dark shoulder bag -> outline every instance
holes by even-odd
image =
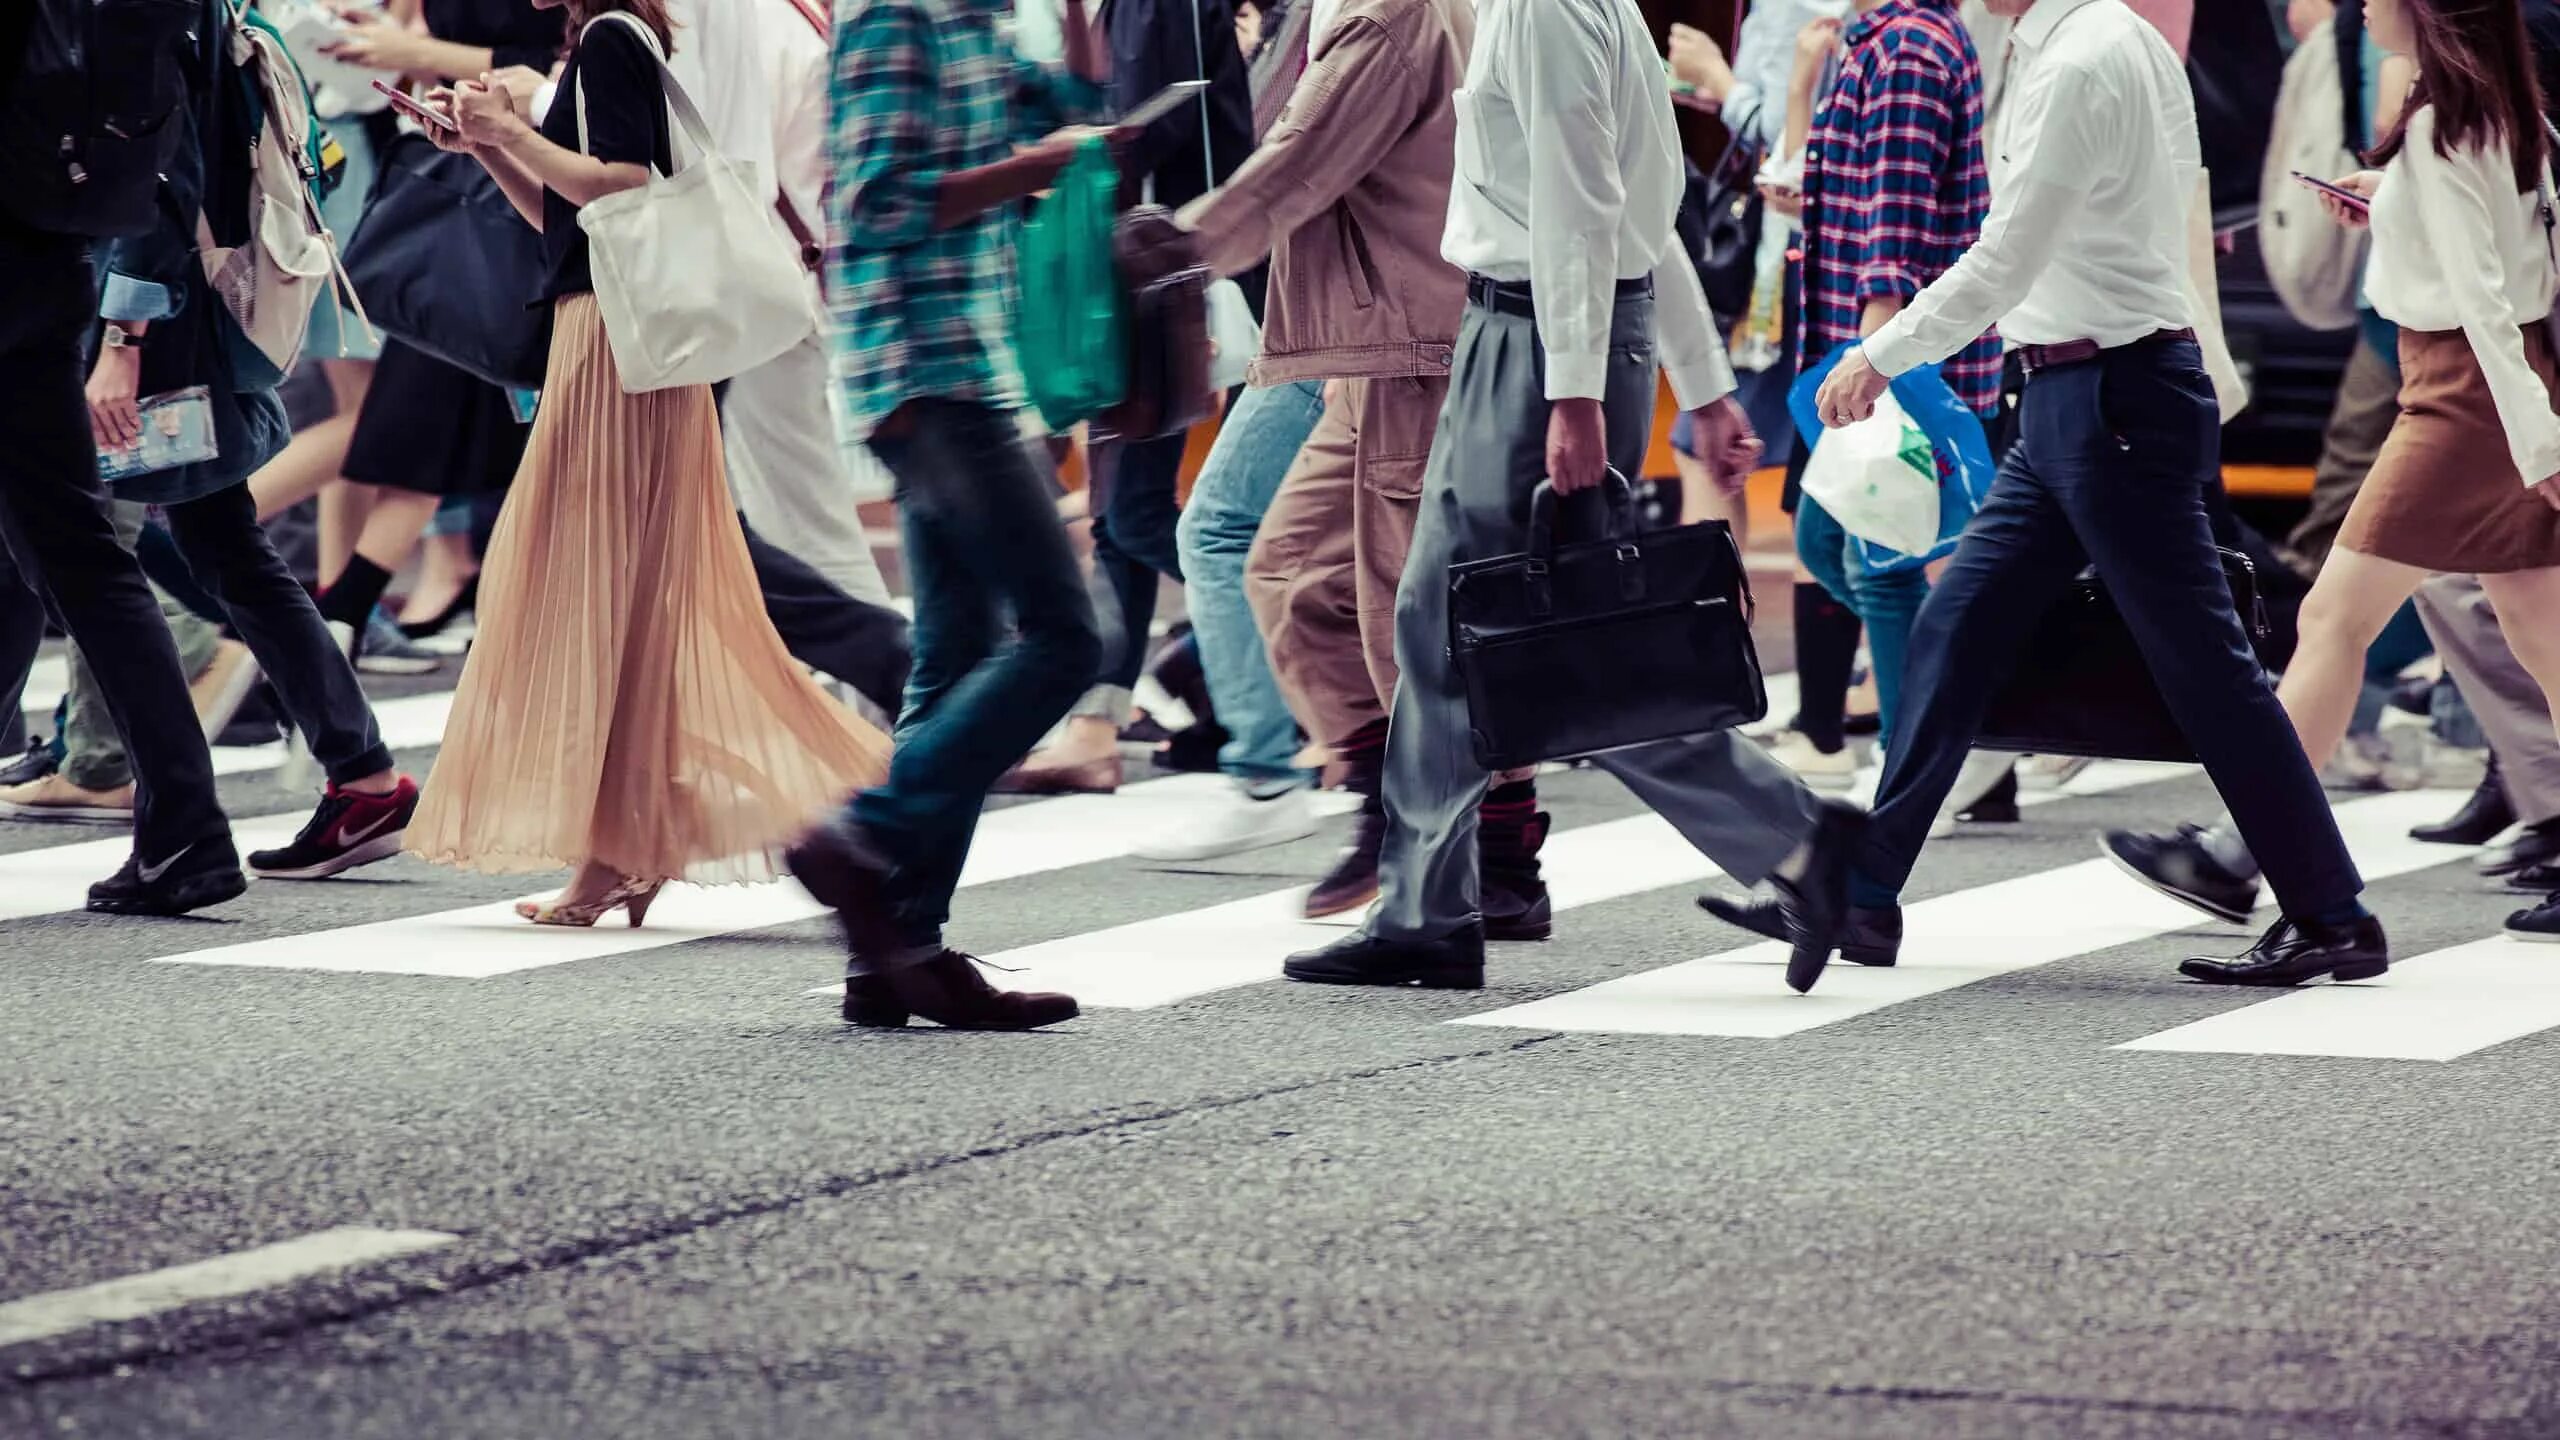
[[[494,385],[537,390],[543,382],[550,340],[551,307],[531,305],[547,269],[542,236],[525,221],[475,158],[438,149],[423,136],[403,134],[383,150],[374,192],[343,260],[365,312],[377,328],[410,346]]]

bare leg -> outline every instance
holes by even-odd
[[[417,583],[399,617],[404,622],[433,621],[460,597],[464,587],[480,569],[471,549],[471,538],[467,533],[434,534],[426,537],[422,551],[422,567]]]
[[[1739,490],[1728,492],[1699,460],[1675,450],[1674,458],[1681,489],[1680,519],[1685,525],[1720,520],[1728,522],[1738,545],[1748,546],[1748,508],[1746,492]]]
[[[395,572],[410,558],[441,501],[439,496],[381,486],[354,548],[355,552],[386,571]]]
[[[2306,756],[2316,768],[2327,763],[2346,733],[2363,682],[2365,653],[2393,615],[2430,574],[2422,568],[2334,547],[2300,612],[2300,642],[2276,692],[2294,725]]]
[[[283,450],[251,476],[249,484],[262,520],[318,494],[339,476],[374,368],[371,361],[332,360],[319,362],[333,394],[334,408],[331,418],[298,431]]]
[[[2542,688],[2547,703],[2560,717],[2560,567],[2480,576],[2501,629],[2517,659]],[[2555,734],[2560,734],[2560,718],[2555,718]]]
[[[334,583],[344,571],[374,507],[379,488],[343,480],[322,490],[319,497],[318,564],[319,581],[323,589]]]

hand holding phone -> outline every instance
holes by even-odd
[[[458,123],[443,110],[429,105],[378,78],[372,82],[372,87],[389,99],[394,108],[425,126],[445,132],[458,132]]]
[[[2345,228],[2363,229],[2370,224],[2371,202],[2370,193],[2380,178],[2371,172],[2361,172],[2344,184],[2326,181],[2299,171],[2290,172],[2295,182],[2317,193],[2334,221]]]

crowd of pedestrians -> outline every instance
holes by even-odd
[[[2362,246],[2335,309],[2356,332],[2303,526],[2272,546],[2235,516],[2221,485],[2221,426],[2248,398],[2220,332],[2212,195],[2188,65],[2194,0],[1752,0],[1727,43],[1622,0],[406,0],[31,0],[0,22],[0,249],[9,264],[0,569],[1,817],[129,825],[134,848],[90,908],[168,916],[401,854],[493,872],[570,872],[558,895],[517,907],[536,925],[642,924],[662,885],[795,878],[843,919],[848,1021],[1026,1030],[1074,1017],[1073,997],[1000,991],[944,935],[988,795],[1117,790],[1167,581],[1183,587],[1197,758],[1228,777],[1226,799],[1136,847],[1150,861],[1204,860],[1314,835],[1319,785],[1357,797],[1350,840],[1303,907],[1364,922],[1283,973],[1327,985],[1481,987],[1490,943],[1551,935],[1536,764],[1500,767],[1453,635],[1452,576],[1548,544],[1547,519],[1624,513],[1667,381],[1680,477],[1669,523],[1745,530],[1752,473],[1779,468],[1793,539],[1798,712],[1768,734],[1713,727],[1589,753],[1753,896],[1704,896],[1712,914],[1789,945],[1788,985],[1809,991],[1831,961],[1895,963],[1904,887],[1932,837],[2016,819],[2020,784],[2064,784],[2087,760],[1980,749],[2046,615],[2076,586],[2101,586],[2166,716],[2228,807],[2215,823],[2102,837],[2132,877],[2227,922],[2278,912],[2244,954],[2187,961],[2190,978],[2254,986],[2375,977],[2391,963],[2323,783],[2387,783],[2376,716],[2410,702],[2491,750],[2480,793],[2420,838],[2500,846],[2483,867],[2553,897],[2507,921],[2521,939],[2560,940],[2560,398],[2549,0],[2298,0],[2265,9],[2345,92],[2315,123],[2354,168],[2312,176],[2339,246]],[[1186,498],[1186,431],[1111,418],[1049,436],[1026,404],[1024,215],[1097,152],[1119,176],[1112,267],[1135,288],[1190,274],[1228,285],[1259,335]],[[240,857],[215,794],[209,745],[264,712],[323,795],[292,844]],[[1834,481],[1842,436],[1923,415],[1944,533],[1897,539]],[[461,666],[451,716],[424,785],[398,771],[359,679]],[[49,737],[18,734],[21,693],[50,627],[67,636],[70,686]],[[884,579],[859,507],[894,494],[907,614]],[[432,238],[366,224],[419,185],[452,195]],[[2288,619],[2271,650],[2231,554],[2251,555]],[[1683,110],[1712,115],[1728,146],[1703,168],[1683,151]],[[1871,807],[1848,800],[1866,735],[1882,761]],[[308,517],[310,564],[278,544]],[[2431,649],[2444,679],[2399,681]]]

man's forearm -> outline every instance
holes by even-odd
[[[1875,296],[1867,300],[1862,311],[1859,332],[1862,339],[1872,336],[1905,308],[1907,300],[1899,296]]]
[[[1084,0],[1065,0],[1062,17],[1063,61],[1070,73],[1094,85],[1107,85],[1111,69],[1108,49],[1086,16]]]
[[[934,219],[936,229],[949,229],[969,222],[991,210],[1049,188],[1066,164],[1066,153],[1041,149],[1024,151],[984,166],[944,174],[936,187]]]

